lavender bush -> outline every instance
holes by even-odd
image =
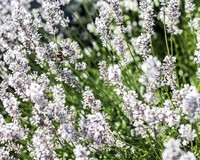
[[[23,159],[28,160],[59,160],[63,159],[90,160],[106,159],[133,160],[195,160],[200,159],[200,30],[200,2],[196,0],[90,0],[1,0],[0,5],[0,149],[0,160],[7,160]]]

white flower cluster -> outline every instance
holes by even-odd
[[[181,143],[179,139],[177,139],[177,140],[172,138],[170,139],[166,142],[164,143],[165,149],[162,155],[163,160],[187,160],[185,159],[190,160],[196,160],[195,155],[191,152],[185,152],[179,147],[181,147]]]
[[[194,53],[195,59],[194,57],[194,62],[199,65],[200,63],[200,37],[199,39],[200,31],[200,18],[198,17],[193,18],[195,19],[190,20],[189,25],[190,26],[192,31],[195,33],[197,41],[196,45],[196,49]],[[200,80],[200,67],[198,67],[197,70],[197,76]]]
[[[63,5],[69,4],[71,0],[60,0],[60,3]]]
[[[185,11],[187,14],[191,14],[196,8],[195,3],[194,5],[194,0],[185,0]]]
[[[116,46],[116,40],[119,40],[118,35],[127,31],[127,30],[123,25],[123,20],[122,9],[121,11],[119,0],[108,0],[108,4],[106,1],[98,1],[96,5],[99,10],[99,18],[98,16],[95,20],[96,29],[99,34],[100,34],[100,38],[102,41],[104,47],[111,47],[112,35],[111,26],[113,19],[118,27],[115,27],[114,30],[117,34],[118,36],[113,40],[115,41],[114,44]],[[122,44],[126,42],[123,42],[122,37],[120,37],[120,41],[121,41],[120,45],[116,47],[119,48],[124,48],[124,44]],[[117,53],[119,51],[117,48]],[[119,32],[118,30],[119,27]],[[120,54],[122,54],[121,52]]]
[[[166,100],[163,105],[164,105],[164,108],[163,109],[165,114],[164,121],[170,128],[173,128],[178,126],[180,122],[181,118],[179,109],[173,109],[173,104],[170,100]]]
[[[25,52],[22,48],[23,47],[16,47],[12,49],[9,49],[4,55],[4,61],[8,66],[9,64],[9,66],[8,70],[9,69],[15,74],[16,72],[20,72],[22,75],[22,73],[26,73],[30,68],[28,65],[29,60],[28,62],[27,56]]]
[[[160,86],[160,78],[161,62],[156,58],[158,57],[149,56],[143,63],[141,67],[141,68],[144,73],[144,74],[140,76],[139,81],[147,87],[146,92],[144,96],[145,97],[145,101],[149,103],[150,102],[152,102],[152,104],[155,100],[154,93],[156,88]]]
[[[55,34],[58,33],[58,27],[57,29],[56,25],[61,24],[61,26],[66,27],[68,26],[69,21],[68,17],[66,18],[64,18],[64,13],[61,9],[60,11],[60,2],[58,1],[53,1],[55,0],[51,1],[47,0],[42,3],[42,8],[44,9],[43,18],[46,20],[47,24],[46,22],[46,27],[47,31],[51,34]]]
[[[87,87],[85,91],[83,93],[83,106],[84,108],[87,107],[91,108],[92,112],[95,113],[95,111],[99,111],[99,110],[101,107],[101,102],[100,100],[96,100],[93,94],[89,88]]]
[[[113,14],[114,17],[117,24],[118,25],[122,25],[123,23],[123,17],[122,10],[120,8],[120,3],[119,5],[120,0],[109,0]]]
[[[47,159],[54,160],[58,160],[60,159],[56,158],[56,155],[53,144],[52,145],[51,141],[53,138],[53,136],[44,130],[45,129],[37,129],[34,134],[32,140],[32,144],[29,148],[29,150],[34,158],[35,159],[39,159],[43,160]]]
[[[122,58],[126,52],[126,46],[125,42],[122,38],[122,37],[119,36],[115,38],[114,41],[113,45],[116,49],[114,50],[116,50],[118,55],[122,55]]]
[[[142,56],[144,60],[147,59],[151,52],[151,37],[154,33],[154,29],[153,28],[154,24],[154,20],[155,14],[154,16],[154,11],[153,7],[149,1],[142,0],[141,2],[140,0],[139,7],[140,11],[140,15],[142,22],[142,27],[145,31],[146,32],[139,34],[141,35],[136,38],[132,38],[132,44],[137,54]]]
[[[200,93],[198,93],[195,87],[187,84],[186,85],[185,83],[184,88],[180,89],[182,90],[177,90],[173,91],[173,103],[178,106],[180,106],[182,110],[182,112],[185,116],[185,119],[189,120],[192,123],[196,122],[198,120],[200,111]]]
[[[141,57],[145,58],[149,56],[151,52],[150,43],[150,39],[151,35],[148,33],[143,33],[134,41],[136,42],[135,44],[133,40],[133,45],[135,50],[137,54],[143,56]]]
[[[14,9],[12,13],[12,18],[13,26],[17,27],[15,28],[17,35],[16,35],[18,40],[26,47],[30,48],[31,50],[35,48],[39,43],[41,36],[38,32],[38,27],[40,26],[39,22],[35,19],[33,17],[26,9],[18,5],[20,4],[16,3],[14,6]]]
[[[171,87],[172,90],[175,90],[177,88],[176,79],[175,67],[176,57],[168,56],[166,56],[163,61],[162,69],[162,73],[163,77],[162,85],[166,85],[165,84]]]
[[[181,124],[179,130],[180,138],[181,136],[183,146],[187,146],[189,143],[190,142],[194,141],[194,140],[197,135],[195,132],[195,130],[192,130],[192,128],[190,124],[185,124],[187,125]]]
[[[122,80],[121,79],[121,71],[118,65],[112,65],[114,66],[110,66],[108,69],[108,79],[111,85],[113,85],[120,84]]]
[[[157,78],[159,76],[159,72],[161,68],[161,63],[158,59],[157,57],[149,56],[143,63],[141,67],[141,68],[144,73],[145,74],[140,77],[140,82],[147,86],[151,86],[152,87],[156,85],[158,85],[159,81],[158,83]]]
[[[73,67],[77,70],[84,70],[86,67],[86,63],[82,61],[82,59],[81,61],[82,56],[80,53],[80,49],[77,43],[73,41],[67,40],[66,39],[60,42],[60,49],[58,52],[57,46],[55,42],[51,42],[47,44],[46,43],[44,47],[42,46],[38,46],[36,49],[36,62],[43,68],[48,66],[49,68],[49,74],[53,74],[57,75],[56,80],[65,82],[69,84],[69,85],[73,87],[77,87],[78,85],[78,77],[74,75],[71,69],[68,69],[67,65],[75,65],[75,67]],[[59,53],[62,59],[62,61],[58,61],[60,62],[58,63],[57,55],[55,55]],[[64,68],[60,67],[60,63],[61,64],[65,65],[65,67]]]
[[[74,151],[73,149],[74,153],[75,157],[76,157],[75,160],[87,160],[90,158],[86,157],[90,154],[90,151],[87,150],[87,148],[81,145],[76,145]]]
[[[100,75],[102,79],[107,80],[108,76],[107,66],[106,65],[106,61],[103,61],[99,62],[98,66],[99,64],[99,69]]]
[[[110,32],[109,28],[112,20],[111,13],[111,12],[107,3],[105,5],[104,3],[100,5],[101,7],[99,12],[99,18],[98,16],[95,20],[96,29],[99,34],[100,34],[102,42],[105,47],[109,44]]]
[[[120,67],[116,64],[117,65],[112,65],[107,68],[106,66],[106,62],[104,61],[103,61],[99,63],[99,69],[101,76],[104,80],[108,81],[110,85],[121,85],[122,83],[122,78],[121,80],[122,75]]]
[[[166,5],[168,0],[159,0],[159,1],[162,6]]]
[[[107,117],[99,112],[95,112],[97,113],[87,115],[85,119],[84,117],[80,122],[79,124],[80,128],[80,132],[82,133],[82,137],[84,140],[94,142],[89,144],[97,149],[102,149],[104,145],[112,145],[114,142],[114,138],[112,137],[108,123],[105,120],[106,118]]]
[[[23,147],[19,144],[18,144],[14,142],[22,141],[27,139],[28,132],[27,128],[26,130],[17,122],[19,121],[10,122],[12,123],[7,123],[2,115],[0,115],[0,145],[1,143],[0,151],[0,159],[16,159],[12,156],[11,156],[10,152],[16,153],[16,154],[20,153]]]
[[[164,19],[162,19],[164,22],[166,24],[168,33],[170,33],[174,35],[181,34],[182,32],[182,30],[177,27],[178,23],[179,23],[180,11],[179,12],[180,6],[180,1],[178,0],[171,0],[166,3],[163,3],[167,5],[165,6],[164,4],[164,6],[161,10],[161,14],[165,15],[164,16]]]
[[[184,97],[182,102],[180,106],[182,107],[182,109],[183,113],[187,116],[185,118],[189,120],[192,123],[198,120],[199,119],[200,109],[200,93],[197,92],[195,87],[192,86],[187,89],[189,90],[184,91],[184,89],[188,86],[184,86],[186,87],[180,91],[183,91],[183,93],[181,93]]]
[[[154,35],[154,30],[153,28],[154,24],[154,20],[153,18],[155,17],[153,8],[151,4],[145,0],[143,0],[139,3],[139,7],[141,10],[141,16],[140,14],[142,21],[142,26],[148,34],[152,35],[153,33]]]
[[[1,127],[0,136],[0,143],[3,144],[7,142],[9,142],[21,140],[25,140],[27,138],[27,134],[26,132],[28,131],[24,130],[24,129],[17,121],[15,122],[7,123],[4,119],[2,115],[0,117],[0,129]]]
[[[69,63],[74,64],[76,64],[78,59],[80,59],[81,58],[79,46],[78,46],[77,42],[72,42],[65,40],[63,41],[61,41],[60,46],[63,56],[64,57],[69,58]]]
[[[14,157],[9,155],[9,150],[5,147],[1,147],[0,150],[0,159],[14,160],[16,159]]]
[[[12,93],[4,91],[5,90],[1,90],[0,93],[0,101],[1,99],[3,106],[4,104],[5,111],[9,113],[8,114],[12,117],[17,120],[19,120],[20,116],[21,118],[21,113],[19,109],[19,106],[20,102],[15,97]]]
[[[174,109],[173,106],[172,102],[168,100],[164,102],[164,108],[160,108],[155,106],[150,106],[146,105],[140,101],[138,99],[138,95],[133,91],[123,92],[123,109],[128,117],[133,123],[134,129],[132,130],[132,134],[135,135],[140,135],[144,137],[148,136],[147,132],[152,133],[152,135],[155,130],[159,133],[160,132],[159,125],[163,123],[167,124],[170,128],[173,128],[179,126],[180,121],[181,117],[180,116],[180,112],[178,109]],[[145,122],[149,124],[147,126]]]

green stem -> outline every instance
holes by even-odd
[[[170,40],[171,52],[172,57],[173,55],[173,35],[171,33]]]
[[[85,2],[85,0],[83,0],[83,5],[86,12],[91,22],[94,24],[93,20],[86,5]]]
[[[169,47],[167,37],[167,33],[165,21],[165,15],[164,18],[164,34],[166,46],[167,50],[167,54],[170,55]]]
[[[140,68],[138,66],[136,62],[135,58],[131,49],[130,48],[129,44],[126,42],[129,52],[130,52],[133,59],[135,63],[137,69],[142,75],[142,72]]]
[[[155,54],[153,47],[152,36],[150,38],[150,44],[153,57]]]

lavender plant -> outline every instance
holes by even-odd
[[[67,159],[84,160],[117,159],[128,160],[132,159],[147,160],[195,160],[200,159],[200,136],[199,131],[200,111],[200,15],[198,11],[200,7],[200,2],[192,0],[103,0],[95,1],[77,0],[73,1],[67,0],[5,0],[0,2],[0,149],[0,159],[5,160],[25,159],[44,160],[56,160]]]

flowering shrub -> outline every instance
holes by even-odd
[[[5,0],[0,2],[0,114],[0,159],[4,160],[25,159],[46,160],[69,159],[84,160],[113,159],[128,160],[132,159],[147,160],[191,160],[200,159],[200,32],[200,2],[192,0],[126,0],[122,1],[116,0],[77,0],[73,1],[67,0]]]

